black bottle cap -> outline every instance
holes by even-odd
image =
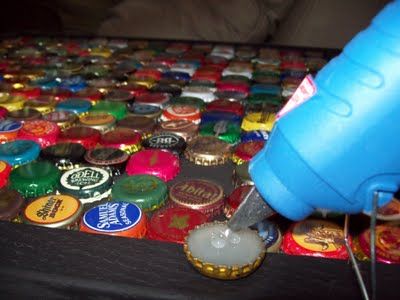
[[[175,84],[158,83],[151,87],[150,91],[153,92],[168,93],[175,97],[179,96],[181,94],[182,90],[180,86]]]
[[[185,140],[181,137],[175,134],[167,132],[161,132],[156,134],[155,134],[148,138],[143,141],[142,144],[143,147],[149,149],[153,149],[168,150],[177,155],[181,155],[186,148],[186,144]]]
[[[86,150],[81,144],[75,143],[58,143],[54,145],[49,146],[41,150],[40,157],[43,159],[48,160],[52,162],[61,170],[68,170],[76,167],[84,161],[84,155]]]
[[[91,149],[87,151],[84,157],[87,162],[92,165],[100,167],[105,167],[109,168],[111,175],[114,177],[122,175],[124,173],[125,167],[129,157],[127,153],[121,150],[116,148],[106,147],[96,147],[98,148]]]

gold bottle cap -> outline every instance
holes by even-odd
[[[228,227],[226,222],[214,222],[203,224],[190,231],[185,240],[184,247],[184,251],[189,262],[202,274],[209,277],[226,280],[238,279],[247,276],[253,272],[261,265],[266,253],[265,247],[263,241],[256,231],[250,229],[246,229],[236,232],[231,231]]]
[[[100,56],[106,58],[110,57],[112,53],[110,49],[101,47],[97,48],[94,48],[90,49],[90,55],[95,56]]]
[[[28,101],[24,103],[24,107],[35,109],[41,113],[44,114],[50,113],[50,112],[54,111],[56,103],[54,97],[50,96],[41,96],[37,98],[29,100]]]
[[[115,117],[112,115],[108,113],[102,112],[89,112],[89,113],[79,118],[79,125],[93,128],[98,130],[103,133],[107,132],[111,130],[115,127],[116,121]]]
[[[209,166],[214,165],[218,165],[226,163],[230,156],[231,149],[231,145],[213,136],[198,136],[190,140],[188,144],[184,154],[187,159],[192,162],[199,165]]]
[[[150,89],[154,84],[155,86],[156,81],[154,79],[148,78],[136,78],[129,80],[128,84],[129,83],[133,83],[138,85],[143,86],[148,89]]]
[[[20,73],[20,75],[22,78],[26,78],[30,80],[31,81],[37,80],[44,77],[47,74],[44,71],[40,70],[25,70],[24,72]]]
[[[249,172],[248,167],[249,169],[249,162],[245,162],[243,163],[235,166],[233,176],[233,184],[235,188],[239,186],[246,185],[254,185],[254,183],[251,178]]]
[[[362,250],[360,246],[359,240],[358,237],[355,237],[352,241],[352,242],[351,246],[354,254],[356,258],[360,261],[368,261],[369,259],[369,258]]]

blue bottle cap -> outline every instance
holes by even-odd
[[[243,132],[241,135],[241,142],[259,141],[266,141],[269,139],[270,133],[270,132],[262,130],[255,130],[257,131],[253,131]]]
[[[40,146],[38,143],[28,140],[15,140],[17,141],[8,142],[0,145],[0,160],[5,161],[12,166],[16,166],[25,164],[34,160],[37,158],[40,152]]]
[[[59,78],[49,77],[43,77],[45,78],[41,78],[33,82],[33,85],[38,86],[43,90],[48,90],[59,87],[60,83],[61,82]]]
[[[264,220],[254,225],[254,228],[257,230],[259,235],[262,239],[266,247],[268,252],[278,252],[279,247],[281,242],[281,234],[276,224],[272,222],[267,220]]]
[[[116,67],[117,70],[131,70],[140,69],[143,65],[139,61],[132,59],[128,59],[120,62]]]
[[[21,129],[22,125],[22,123],[18,121],[8,120],[3,120],[1,121],[0,122],[0,133],[4,133],[17,131],[17,130]]]
[[[68,90],[74,93],[86,88],[87,85],[85,80],[80,76],[72,76],[74,77],[67,78],[62,80],[60,86],[60,87]]]
[[[70,98],[58,103],[56,106],[56,111],[66,111],[71,112],[77,114],[88,112],[92,105],[89,100],[78,98]]]
[[[143,115],[143,116],[156,114],[161,113],[161,109],[158,107],[153,105],[139,104],[135,103],[131,105],[128,104],[128,111],[133,114],[138,115]]]
[[[179,59],[177,62],[177,64],[184,64],[191,65],[192,67],[196,69],[200,67],[201,66],[201,62],[199,60],[191,59]]]
[[[83,217],[83,221],[84,225],[93,230],[102,232],[107,233],[113,233],[118,232],[125,231],[132,228],[138,224],[142,217],[142,213],[140,209],[137,205],[131,203],[123,202],[107,202],[91,209],[86,212]]]
[[[282,80],[288,77],[292,77],[302,79],[308,74],[305,71],[301,70],[286,70],[282,72],[281,77]]]
[[[240,124],[242,120],[242,117],[236,114],[227,112],[211,111],[207,112],[203,112],[202,116],[201,117],[201,125],[205,124],[205,123],[222,121],[222,120],[234,123],[236,123]]]
[[[188,73],[184,72],[172,71],[168,71],[162,74],[162,78],[165,78],[179,80],[188,81],[192,78],[191,77]]]
[[[250,94],[254,95],[255,94],[268,94],[278,96],[282,95],[281,94],[281,89],[280,85],[264,84],[254,84],[250,89]]]

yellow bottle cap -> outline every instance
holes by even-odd
[[[95,56],[99,56],[107,58],[111,56],[112,53],[110,49],[106,48],[94,48],[90,50],[90,55]]]
[[[257,113],[251,113],[245,116],[242,121],[241,128],[246,131],[263,130],[267,131],[271,131],[272,128],[275,122],[276,117],[275,113],[268,112],[264,114],[260,112],[255,112]]]
[[[0,106],[5,108],[9,111],[13,111],[17,110],[22,109],[24,104],[26,100],[27,99],[21,96],[15,96],[9,95],[6,93],[4,93],[0,95]]]
[[[36,199],[27,205],[23,213],[23,218],[24,222],[33,225],[55,228],[68,228],[76,224],[82,211],[82,206],[80,200],[68,195],[47,195]]]
[[[148,78],[142,78],[140,79],[134,79],[129,81],[128,83],[132,83],[146,87],[148,89],[150,89],[154,84],[155,86],[156,81],[154,79]]]
[[[53,97],[49,96],[41,96],[37,98],[29,100],[24,103],[24,107],[36,109],[38,111],[42,114],[47,114],[54,111],[55,109],[56,102]]]

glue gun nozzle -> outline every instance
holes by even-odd
[[[258,222],[259,222],[275,213],[271,207],[265,202],[254,186],[253,186],[243,200],[236,211],[228,222],[228,227],[234,231],[238,231],[246,228]]]

